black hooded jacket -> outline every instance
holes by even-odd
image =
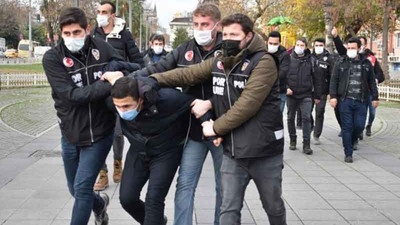
[[[71,143],[80,146],[87,146],[99,140],[112,133],[115,125],[115,114],[107,108],[105,104],[105,99],[110,95],[111,85],[107,82],[101,81],[100,78],[103,73],[104,68],[111,60],[123,60],[119,54],[109,44],[98,38],[93,38],[89,35],[86,39],[84,47],[78,53],[72,53],[66,48],[62,39],[56,47],[46,52],[43,58],[43,68],[50,84],[60,126],[63,136]]]

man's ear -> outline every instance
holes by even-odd
[[[89,35],[90,35],[91,30],[91,26],[89,23],[86,29],[86,34]]]

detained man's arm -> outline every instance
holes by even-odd
[[[278,78],[277,70],[275,62],[270,55],[265,55],[259,62],[257,66],[253,70],[249,79],[245,87],[237,101],[234,104],[230,110],[229,110],[215,121],[213,125],[213,129],[218,136],[222,136],[226,134],[244,123],[255,115],[259,110],[265,99],[269,94],[274,84]]]

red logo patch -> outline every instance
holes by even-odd
[[[67,67],[72,67],[74,65],[74,61],[70,58],[64,57],[63,62],[63,64]]]
[[[188,61],[192,61],[193,59],[194,54],[193,51],[187,51],[185,54],[185,59]]]
[[[223,65],[221,61],[218,61],[217,64],[218,69],[223,70],[224,70],[224,69]]]

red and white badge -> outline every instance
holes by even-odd
[[[221,61],[218,61],[217,64],[218,69],[223,70],[224,70],[224,69],[223,65]]]
[[[185,59],[188,61],[192,61],[193,59],[194,54],[193,51],[187,51],[185,54]]]
[[[63,64],[67,67],[72,67],[74,65],[74,61],[70,58],[64,57],[63,60]]]

